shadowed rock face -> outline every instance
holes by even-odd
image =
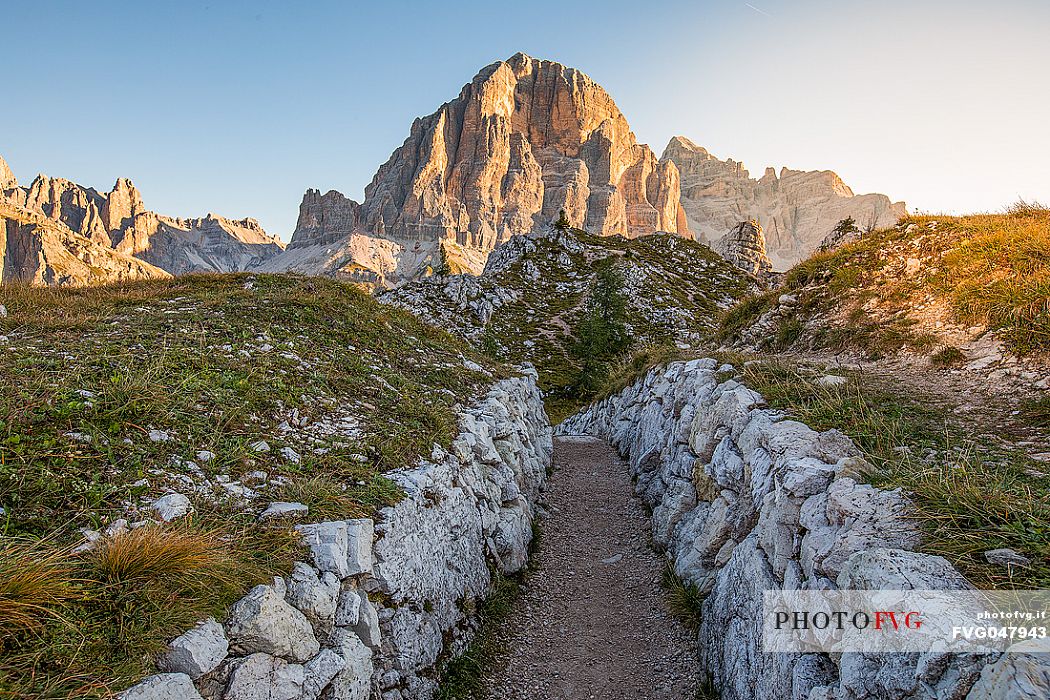
[[[775,270],[784,270],[813,253],[840,220],[852,216],[862,228],[892,226],[907,212],[903,202],[892,202],[883,194],[856,195],[833,171],[796,171],[783,168],[779,175],[770,167],[759,180],[752,179],[742,164],[729,159],[722,161],[688,139],[679,136],[671,139],[660,161],[676,164],[681,175],[681,202],[688,220],[688,226],[696,235],[718,247],[717,242],[740,222],[753,219],[759,223],[765,235],[767,252]]]
[[[0,280],[52,285],[77,285],[119,280],[157,277],[194,272],[231,272],[249,269],[282,251],[282,242],[268,235],[254,219],[230,220],[212,215],[195,219],[170,218],[145,209],[141,195],[129,179],[119,178],[110,192],[103,194],[68,180],[40,175],[27,187],[19,187],[6,164],[0,158],[0,251],[2,255]]]
[[[415,121],[405,142],[376,173],[360,206],[333,191],[321,196],[317,189],[306,192],[288,254],[266,266],[276,270],[305,256],[292,250],[312,246],[332,246],[356,233],[394,242],[393,274],[385,278],[386,283],[407,280],[446,265],[453,256],[459,264],[483,263],[487,253],[509,238],[547,225],[564,209],[572,224],[597,234],[635,237],[655,232],[686,233],[685,218],[679,203],[679,180],[676,165],[659,161],[649,147],[638,143],[625,118],[606,91],[579,70],[519,54],[484,68],[455,98],[430,115]],[[352,263],[374,266],[336,254],[340,268]]]

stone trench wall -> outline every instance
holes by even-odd
[[[836,430],[817,432],[768,408],[761,396],[734,379],[735,369],[711,359],[699,359],[654,369],[635,384],[577,414],[558,427],[557,433],[591,435],[608,439],[625,458],[636,481],[636,491],[652,509],[653,537],[682,578],[697,585],[705,595],[699,638],[700,661],[724,700],[801,700],[1050,698],[1050,671],[1046,656],[1023,654],[988,656],[935,654],[791,654],[762,652],[761,615],[764,589],[951,589],[971,587],[945,559],[915,552],[921,533],[907,515],[909,502],[899,491],[879,489],[859,481],[864,459],[849,438]]]
[[[298,525],[308,546],[309,562],[297,562],[290,576],[255,588],[231,607],[224,622],[208,620],[174,640],[157,664],[165,672],[149,677],[120,695],[123,700],[365,700],[429,700],[437,691],[436,672],[442,660],[463,651],[474,631],[473,609],[491,588],[491,569],[510,574],[525,566],[532,534],[534,506],[546,478],[552,452],[551,431],[533,371],[524,376],[496,382],[482,401],[459,413],[460,432],[448,451],[435,446],[434,453],[415,468],[388,474],[407,494],[397,505],[382,510],[376,523],[369,518]]]

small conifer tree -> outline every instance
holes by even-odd
[[[552,225],[553,230],[564,233],[569,231],[571,228],[571,223],[568,218],[564,209],[561,209],[558,218]]]
[[[581,365],[578,387],[589,395],[599,389],[608,372],[609,363],[628,348],[631,340],[627,325],[629,320],[628,301],[623,289],[624,283],[621,273],[610,263],[598,269],[585,314],[576,327],[577,340],[572,350]]]

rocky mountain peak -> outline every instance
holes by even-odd
[[[707,149],[695,143],[686,137],[682,136],[673,136],[665,148],[662,159],[673,159],[672,156],[686,156],[692,159],[709,160],[716,159]]]
[[[360,205],[355,201],[334,190],[330,190],[323,195],[318,189],[308,189],[303,198],[295,231],[290,242],[289,248],[302,248],[317,245],[329,245],[352,233],[357,223]]]
[[[36,284],[74,285],[193,272],[229,272],[249,269],[281,252],[284,244],[267,234],[254,218],[234,221],[210,213],[207,218],[185,219],[165,217],[147,209],[140,192],[128,178],[117,179],[108,194],[65,179],[39,174],[28,187],[18,187],[5,163],[0,159],[0,181],[8,181],[0,190],[0,251],[6,251],[0,264],[0,281],[15,280]]]
[[[360,206],[336,193],[306,192],[290,249],[349,242],[351,233],[392,241],[395,260],[372,260],[376,246],[367,246],[369,258],[350,261],[373,271],[393,265],[395,273],[386,283],[405,281],[440,267],[443,254],[454,246],[462,258],[483,262],[489,251],[511,237],[545,227],[564,209],[571,222],[595,234],[635,237],[656,232],[687,233],[685,215],[680,206],[679,174],[673,162],[660,162],[648,146],[638,143],[621,111],[606,91],[580,70],[520,53],[483,68],[455,97],[430,115],[415,120],[405,142],[376,173]],[[293,260],[274,260],[274,269]],[[341,267],[349,258],[337,255]]]
[[[145,207],[140,192],[128,178],[119,178],[106,198],[101,210],[102,222],[108,231],[122,230],[131,225],[135,216],[145,211]]]
[[[18,185],[17,180],[5,160],[0,155],[0,191],[19,186]]]

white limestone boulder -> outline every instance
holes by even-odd
[[[341,580],[350,575],[350,570],[347,556],[349,539],[347,521],[327,521],[325,522],[299,525],[295,528],[303,535],[305,543],[310,550],[313,564],[319,571],[333,573]]]
[[[186,674],[195,680],[215,669],[228,655],[229,645],[222,625],[210,618],[170,642],[169,649],[157,661],[158,669],[169,672]]]
[[[181,673],[160,673],[148,677],[119,695],[119,700],[203,700],[193,684],[192,680],[188,675]]]
[[[289,663],[283,659],[264,653],[255,653],[235,662],[232,668],[223,700],[298,700],[303,692],[305,679],[305,671],[302,665]]]
[[[319,652],[320,645],[306,616],[287,602],[271,586],[261,585],[252,589],[249,593],[230,608],[225,626],[231,649],[246,654],[261,652],[299,663],[307,661]]]
[[[333,648],[343,660],[344,664],[334,677],[322,696],[326,700],[366,700],[370,697],[373,669],[372,651],[351,631],[344,628],[338,628],[333,635]]]
[[[323,629],[331,628],[334,620],[340,587],[340,580],[330,572],[320,573],[304,562],[295,562],[291,576],[287,579],[285,599],[306,616],[317,627]]]

